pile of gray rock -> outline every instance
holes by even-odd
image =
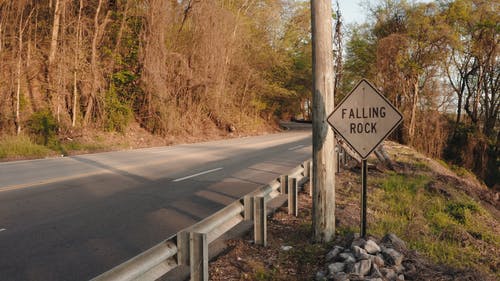
[[[405,269],[403,265],[404,256],[403,254],[406,250],[406,244],[394,234],[388,234],[378,243],[373,239],[370,238],[366,240],[358,237],[354,238],[348,247],[335,246],[326,256],[327,268],[323,271],[318,272],[316,276],[316,281],[323,281],[327,280],[342,281],[366,280],[375,281],[387,281],[405,280]]]

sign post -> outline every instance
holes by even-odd
[[[361,202],[361,207],[360,234],[363,239],[366,235],[366,223],[367,219],[366,216],[367,210],[366,212],[367,200],[367,161],[366,159],[362,159],[362,165],[361,169],[362,179]]]
[[[366,224],[367,164],[367,158],[380,143],[401,123],[403,116],[371,83],[363,78],[345,98],[344,98],[327,119],[328,123],[332,126],[336,133],[346,141],[362,159],[362,178],[361,201],[361,236],[366,237]]]

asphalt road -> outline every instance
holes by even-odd
[[[86,155],[61,158],[0,163],[0,280],[87,280],[113,267],[151,247],[180,230],[206,217],[253,190],[295,167],[311,156],[311,130],[292,130],[284,133],[237,139],[182,145]]]

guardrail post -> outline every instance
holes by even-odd
[[[182,231],[177,233],[177,261],[179,265],[189,265],[190,247],[190,236],[189,232],[186,231]]]
[[[304,169],[304,177],[305,177],[309,178],[310,174],[310,161],[305,161],[303,165]]]
[[[288,214],[295,216],[298,216],[298,192],[297,179],[295,178],[289,178],[289,182],[288,187],[289,185],[288,202]]]
[[[261,245],[263,246],[267,246],[267,226],[266,205],[265,198],[260,196],[254,198],[254,238],[255,244]]]
[[[202,233],[190,232],[190,265],[191,281],[208,281],[208,248],[207,233]]]
[[[288,192],[288,175],[281,175],[280,178],[280,193],[283,194],[287,194]]]
[[[254,199],[252,196],[248,195],[244,196],[244,220],[253,220],[254,216]]]

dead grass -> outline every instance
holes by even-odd
[[[210,264],[210,280],[313,280],[317,270],[321,268],[323,258],[327,252],[327,245],[315,244],[311,241],[312,234],[311,229],[311,211],[310,206],[312,202],[308,195],[301,194],[299,201],[299,217],[288,216],[286,207],[280,208],[274,216],[268,220],[268,246],[264,247],[253,244],[252,238],[250,234],[239,240],[233,240],[229,242],[230,250]],[[287,251],[282,247],[291,246]]]

